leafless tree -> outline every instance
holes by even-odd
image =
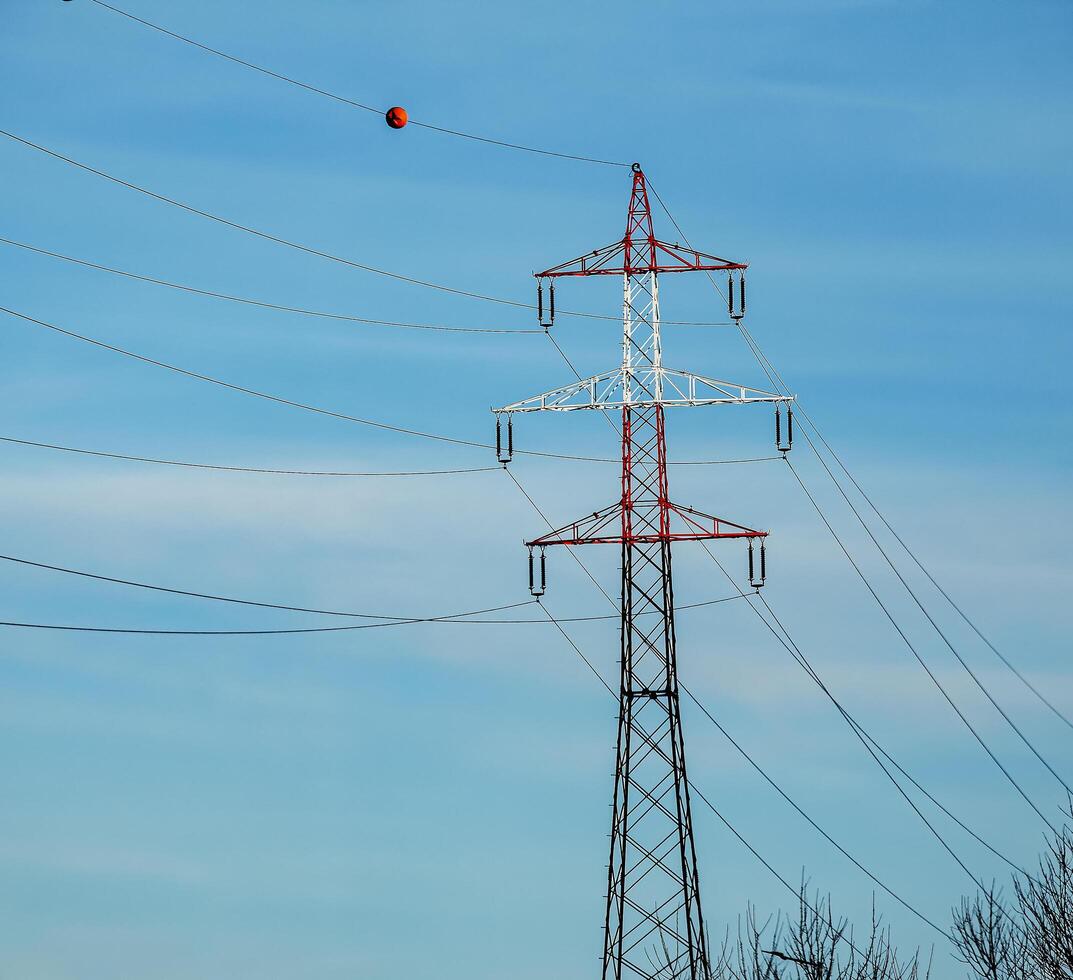
[[[1001,891],[993,885],[972,900],[963,899],[960,908],[955,910],[953,935],[960,957],[974,975],[982,980],[1030,980],[1028,948],[1022,922],[1013,914],[1005,901]]]
[[[775,914],[762,921],[754,906],[749,906],[739,923],[736,937],[728,935],[712,968],[712,980],[927,980],[931,968],[922,964],[918,953],[904,960],[893,945],[890,932],[873,909],[866,935],[858,940],[847,919],[835,916],[830,898],[814,897],[810,902],[806,883],[799,891],[797,911],[792,915]],[[650,956],[655,980],[676,980],[683,975],[681,962],[664,946]]]
[[[986,980],[1073,980],[1073,832],[1067,823],[1048,843],[1034,873],[1013,875],[1013,897],[1008,901],[994,886],[954,909],[954,936],[960,957],[974,976]],[[1067,815],[1073,820],[1072,801]]]

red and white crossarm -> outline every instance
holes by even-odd
[[[723,539],[747,539],[749,544],[749,582],[754,589],[762,587],[766,574],[766,557],[764,540],[770,532],[753,529],[667,500],[635,503],[630,506],[621,500],[581,519],[525,542],[529,552],[529,570],[530,588],[534,595],[542,595],[546,586],[546,563],[544,551],[549,546],[574,546],[600,544],[627,545]],[[758,564],[752,547],[755,539],[760,543]]]

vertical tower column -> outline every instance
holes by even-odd
[[[626,238],[624,285],[622,451],[621,626],[620,699],[603,970],[605,980],[635,979],[708,980],[710,970],[701,910],[679,706],[668,515],[667,473],[662,392],[658,286],[650,216],[643,175],[636,172]]]

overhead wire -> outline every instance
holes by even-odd
[[[414,330],[475,334],[531,335],[541,333],[541,329],[515,328],[496,328],[457,326],[376,319],[335,312],[322,311],[286,305],[210,290],[124,270],[46,249],[1,236],[0,243],[83,267],[136,281],[162,286],[175,290],[230,302],[310,317]]]
[[[383,116],[384,110],[354,100],[220,50],[147,20],[101,0],[91,0],[98,6],[160,33],[218,57],[286,83],[345,105]],[[478,142],[540,155],[626,169],[630,164],[587,156],[556,151],[482,136],[467,132],[448,128],[410,118],[408,124],[425,129]]]
[[[208,630],[141,628],[118,628],[5,621],[0,621],[0,627],[67,632],[111,634],[184,636],[249,636],[311,634],[346,632],[420,623],[445,622],[439,619],[412,619],[378,623],[328,627],[283,628],[271,629],[220,629]]]
[[[815,422],[799,402],[798,412],[865,501],[910,558],[959,616],[1023,685],[1051,712],[1068,727],[1073,728],[1073,721],[1042,693],[1022,671],[1002,653],[935,578],[886,518],[830,445]],[[766,362],[785,392],[789,390],[781,376],[743,325],[738,325],[754,354],[762,364]],[[822,456],[804,429],[805,437],[817,458],[824,464]],[[845,497],[845,492],[828,467],[824,465],[834,484]]]
[[[335,471],[267,468],[190,462],[85,449],[27,440],[6,436],[0,436],[0,442],[94,457],[204,470],[273,475],[346,478],[365,477],[397,477],[453,475],[490,472],[500,469],[499,465],[465,468],[400,471]]]
[[[817,457],[866,533],[922,613],[977,687],[1023,743],[1036,758],[1063,787],[1069,795],[1073,798],[1073,789],[1055,770],[1005,710],[950,640],[934,618],[928,611],[901,572],[893,562],[838,481],[834,477],[822,456],[817,452]],[[800,475],[794,472],[800,483]]]
[[[849,716],[816,675],[815,679],[845,718],[860,739],[863,734],[869,741],[861,740],[880,767],[888,776],[911,807],[918,815],[930,831],[981,892],[987,891],[984,883],[973,873],[922,813],[893,776],[871,750],[869,742],[874,746],[921,791],[973,837],[1000,858],[1016,872],[1026,876],[1028,872],[1011,861],[967,827],[929,794],[891,758],[857,722]],[[797,654],[801,659],[802,664],[811,674],[815,673],[802,652],[781,622],[771,609],[766,599],[761,596],[761,601]],[[761,618],[771,630],[770,626],[761,614]],[[782,640],[776,633],[776,638]],[[956,946],[956,941],[952,940]]]
[[[544,603],[537,601],[549,621],[556,626],[560,633],[591,672],[610,695],[615,696],[615,691],[588,657],[582,651],[578,645],[561,624],[565,620],[560,620],[553,616]]]
[[[944,699],[1006,779],[1029,806],[1052,831],[1057,833],[1056,829],[990,747],[929,666],[890,611],[870,581],[846,547],[812,494],[801,480],[792,464],[787,460],[788,466],[824,524],[864,584],[913,656],[925,671]]]
[[[552,333],[551,329],[545,329],[545,333],[551,343],[579,382],[584,382],[583,378],[569,357],[555,338]],[[621,429],[612,419],[607,409],[600,409],[600,413],[617,437],[621,438]]]
[[[420,617],[392,614],[370,614],[253,600],[177,588],[112,576],[11,555],[0,554],[0,561],[107,583],[185,597],[283,611],[339,617],[380,620],[411,621],[461,621],[461,617],[477,613],[462,613],[431,617]],[[695,609],[734,600],[740,596],[727,596],[680,605],[678,609]],[[480,620],[480,622],[501,625],[531,623],[543,624],[542,619]],[[596,615],[570,618],[561,622],[584,622],[617,619],[612,615]],[[520,607],[528,603],[513,603],[482,611],[481,615]]]
[[[827,686],[771,607],[766,597],[760,594],[759,599],[789,644],[791,653],[810,677],[814,680],[856,734],[863,737],[876,751],[924,796],[962,830],[993,855],[1001,860],[1014,871],[1021,874],[1027,874],[1026,870],[982,837],[951,811],[889,754],[886,750],[844,707],[831,693]],[[781,638],[775,633],[777,639]]]
[[[738,742],[691,690],[680,682],[680,686],[687,696],[712,723],[735,749],[758,774],[816,831],[832,846],[875,884],[908,911],[945,938],[950,940],[950,935],[932,920],[896,893],[848,851],[813,819],[755,760]]]
[[[1027,689],[1065,725],[1073,729],[1073,721],[1057,707],[1000,651],[942,586],[890,523],[839,457],[807,414],[802,409],[802,415],[811,426],[815,434],[850,481],[897,542],[931,583],[961,618],[997,657],[1021,682]]]
[[[955,862],[976,882],[976,878],[946,840],[915,804],[898,781],[876,754],[877,752],[935,806],[977,842],[1017,872],[1024,873],[1022,868],[971,828],[930,792],[898,762],[849,712],[831,690],[771,607],[763,593],[756,591],[755,596],[759,599],[778,628],[773,627],[753,602],[748,603],[749,607],[780,645],[825,695],[880,769],[892,783],[906,803]],[[715,554],[702,541],[702,548],[741,597],[748,597]]]
[[[228,382],[139,354],[129,350],[71,331],[59,326],[5,307],[0,307],[1,312],[81,342],[195,379],[238,392],[301,410],[356,423],[380,429],[453,444],[485,449],[493,448],[488,444],[431,433],[341,413],[273,395]]]

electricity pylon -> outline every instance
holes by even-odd
[[[614,410],[621,411],[621,496],[615,503],[553,532],[528,541],[531,592],[539,597],[546,587],[544,549],[556,545],[617,544],[621,547],[621,644],[618,734],[603,960],[603,980],[710,980],[710,961],[702,912],[680,712],[671,567],[671,542],[737,538],[748,540],[751,586],[762,586],[765,573],[764,531],[754,530],[671,502],[668,492],[664,410],[669,407],[774,402],[779,433],[782,407],[793,398],[663,367],[657,282],[662,272],[726,272],[729,314],[736,319],[744,315],[746,265],[655,239],[645,177],[639,165],[634,163],[626,230],[622,240],[538,273],[538,319],[549,330],[554,320],[554,280],[561,277],[622,275],[624,288],[621,368],[496,409],[499,459],[506,466],[513,452],[513,414],[539,411]],[[787,403],[787,437],[792,438],[792,411]],[[759,541],[759,570],[754,560],[753,541]],[[779,450],[790,449],[776,435]],[[544,282],[549,286],[545,312]]]

